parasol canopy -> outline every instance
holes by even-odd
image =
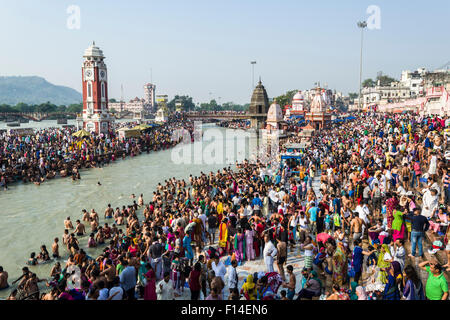
[[[80,130],[72,134],[72,136],[80,138],[85,137],[90,137],[91,135],[90,133],[83,129]]]

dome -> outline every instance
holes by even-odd
[[[283,115],[281,107],[274,101],[270,107],[267,116],[267,122],[278,122],[283,121]]]
[[[95,46],[95,42],[93,42],[93,43],[90,47],[85,50],[83,58],[84,57],[95,57],[104,58],[104,56],[102,50],[98,48],[100,47]]]
[[[301,91],[298,91],[294,96],[292,102],[292,106],[293,110],[298,111],[303,111],[304,107],[304,96]]]

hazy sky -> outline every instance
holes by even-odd
[[[255,83],[260,75],[270,98],[292,89],[309,89],[318,81],[345,93],[358,91],[360,32],[355,23],[370,16],[365,12],[369,5],[377,5],[381,10],[381,30],[366,30],[365,41],[363,78],[375,77],[378,70],[399,78],[402,70],[424,67],[437,68],[450,61],[449,22],[450,1],[446,0],[423,1],[401,0],[390,1],[372,0],[313,1],[291,0],[230,0],[226,1],[202,0],[138,1],[86,0],[0,0],[0,30],[2,44],[0,52],[0,75],[38,75],[55,84],[69,86],[81,92],[81,68],[83,51],[94,41],[104,52],[109,72],[109,98],[120,98],[120,87],[123,83],[126,99],[143,96],[143,84],[150,81],[150,68],[159,94],[189,94],[197,103],[220,97],[222,102],[248,103],[252,89],[252,71],[250,61],[256,60]],[[80,29],[68,29],[67,23],[69,16],[66,9],[71,5],[78,5],[81,11]]]

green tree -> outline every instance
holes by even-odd
[[[293,96],[297,93],[298,90],[290,90],[292,91],[288,91],[283,95],[277,97],[273,100],[276,100],[279,105],[283,108],[283,107],[292,103]]]
[[[183,96],[177,95],[175,95],[175,96],[167,105],[170,110],[176,110],[176,102],[179,101],[182,103],[183,109],[183,110],[187,111],[196,109],[195,108],[195,105],[193,101],[193,98],[187,95],[181,95]]]
[[[3,104],[1,105],[0,106],[0,112],[3,113],[10,113],[17,112],[18,110],[14,108],[7,104]]]
[[[62,113],[66,112],[66,107],[65,105],[61,105],[57,107],[56,111],[60,113]]]
[[[350,100],[354,100],[354,99],[358,98],[358,93],[350,93],[348,94],[350,99]]]
[[[375,80],[369,78],[369,79],[364,80],[362,84],[362,87],[366,88],[369,87],[375,87],[376,83],[376,81],[373,81]]]
[[[78,104],[72,104],[67,107],[66,112],[71,113],[81,113],[83,108],[83,107],[82,103]]]
[[[396,82],[397,81],[396,79],[386,75],[381,75],[377,77],[377,81],[380,81],[380,85],[383,86],[390,86],[392,82]]]

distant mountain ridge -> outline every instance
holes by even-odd
[[[77,91],[69,87],[54,85],[41,77],[35,76],[0,76],[0,104],[4,104],[15,105],[21,102],[28,104],[39,104],[49,102],[58,105],[66,105],[80,103],[82,100],[82,95]]]

